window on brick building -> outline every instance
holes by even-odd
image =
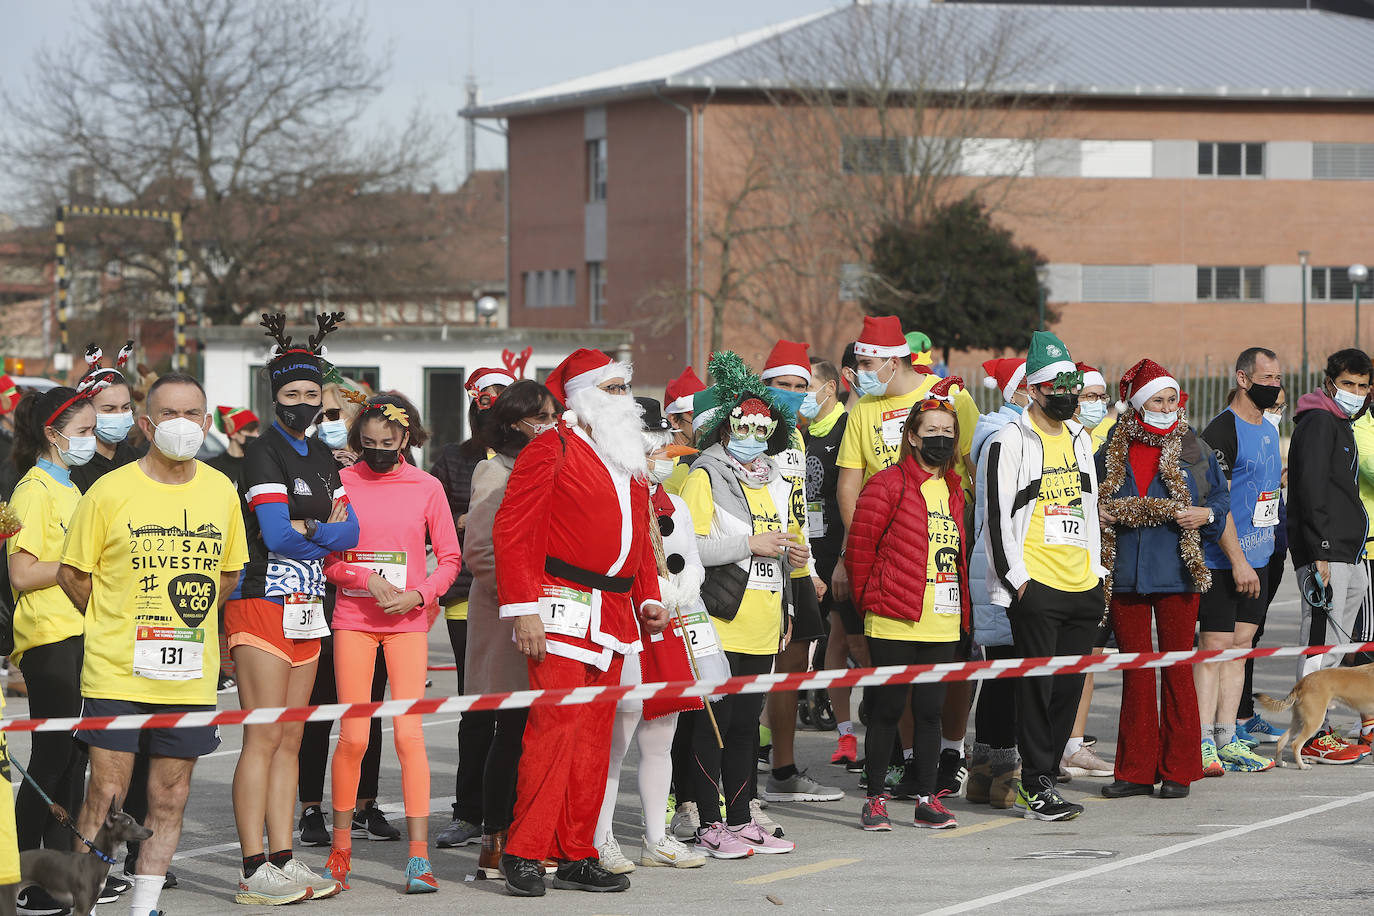
[[[1199,301],[1263,301],[1263,267],[1199,266],[1197,270],[1196,292]]]
[[[588,202],[605,201],[607,190],[607,142],[605,138],[586,141],[588,186]]]
[[[1313,179],[1358,179],[1369,180],[1374,179],[1374,144],[1364,143],[1313,143]]]
[[[604,312],[606,300],[606,270],[603,262],[587,262],[587,274],[589,290],[589,319],[591,324],[597,325],[605,323]]]
[[[1264,143],[1208,142],[1198,143],[1198,176],[1236,177],[1264,177]]]
[[[869,270],[866,265],[858,263],[846,263],[841,265],[839,281],[838,297],[840,301],[858,301],[863,299],[866,287]]]
[[[522,273],[522,285],[524,292],[524,306],[529,307],[564,307],[576,305],[576,278],[574,269],[527,271]]]
[[[843,140],[841,155],[841,170],[848,174],[885,174],[892,175],[903,174],[909,171],[908,154],[909,142],[908,138],[878,137],[850,137]]]
[[[1082,269],[1082,297],[1084,302],[1152,302],[1152,268],[1147,265],[1084,265]]]
[[[1309,269],[1310,279],[1309,295],[1311,299],[1334,301],[1351,301],[1354,297],[1354,286],[1348,277],[1348,266],[1336,266],[1332,267],[1313,267]],[[1374,275],[1360,284],[1360,298],[1374,300]]]

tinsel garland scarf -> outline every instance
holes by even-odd
[[[1102,534],[1102,562],[1108,572],[1104,585],[1106,605],[1109,609],[1113,590],[1113,573],[1116,556],[1116,526],[1151,527],[1175,522],[1178,510],[1192,508],[1191,495],[1182,468],[1181,454],[1183,438],[1189,427],[1181,410],[1177,425],[1165,436],[1144,429],[1135,410],[1127,410],[1120,418],[1108,446],[1106,456],[1106,473],[1100,484],[1099,510],[1112,516],[1116,523],[1104,527]],[[1134,441],[1161,448],[1158,472],[1170,498],[1135,496],[1115,498],[1105,496],[1118,492],[1125,481],[1129,446]],[[1199,593],[1207,591],[1211,584],[1211,574],[1206,565],[1201,543],[1200,530],[1179,530],[1180,554]]]

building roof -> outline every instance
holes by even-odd
[[[988,88],[1064,96],[1271,100],[1362,100],[1374,98],[1374,58],[1365,51],[1374,44],[1374,21],[1318,10],[935,3],[908,8],[913,32],[965,36],[988,38],[1014,22],[1013,52],[1027,61],[1005,85]],[[775,89],[805,82],[815,90],[834,84],[827,75],[846,72],[845,55],[865,26],[862,17],[891,14],[869,3],[857,3],[482,104],[461,112],[465,117],[506,117],[648,95],[658,91]],[[966,55],[950,53],[922,88],[960,85]],[[816,64],[788,66],[799,59]]]

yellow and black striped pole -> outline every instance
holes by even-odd
[[[60,338],[60,352],[69,354],[68,323],[68,282],[65,234],[66,207],[60,205],[57,209],[56,224],[55,279],[56,284],[57,310]]]

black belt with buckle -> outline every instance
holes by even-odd
[[[586,588],[625,595],[632,590],[634,577],[617,577],[607,576],[580,568],[558,558],[548,557],[545,564],[545,571],[554,576],[571,581]]]

